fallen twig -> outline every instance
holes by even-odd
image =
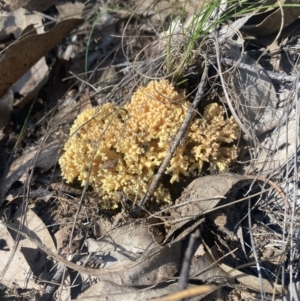
[[[148,200],[158,186],[161,177],[165,172],[167,167],[177,148],[187,128],[198,105],[204,94],[204,87],[207,79],[208,69],[208,65],[206,62],[204,68],[199,86],[194,100],[192,104],[189,109],[185,119],[175,138],[175,139],[170,148],[168,153],[164,159],[158,171],[155,175],[147,191],[144,196],[139,203],[134,212],[134,216],[137,216],[141,209]]]

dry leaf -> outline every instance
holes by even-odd
[[[110,282],[102,281],[93,285],[76,299],[78,301],[83,301],[85,300],[92,301],[139,301],[152,300],[153,298],[157,298],[169,295],[178,291],[178,283],[174,283],[163,288],[150,289],[144,290],[137,289],[132,287],[120,286]],[[200,286],[192,285],[188,285],[187,289],[191,289]],[[200,301],[203,297],[198,295],[197,300]],[[179,300],[177,299],[169,299],[172,300]]]
[[[295,150],[299,148],[299,140],[295,138],[298,133],[297,119],[294,108],[289,114],[287,124],[284,124],[279,128],[274,131],[263,141],[262,146],[257,156],[250,166],[246,168],[248,173],[258,172],[259,174],[266,175],[270,174],[277,170],[281,169],[295,154]]]
[[[42,20],[43,19],[42,15],[30,13],[26,9],[20,8],[20,9],[2,16],[0,16],[0,41],[2,42],[11,40],[12,36],[16,39],[20,37],[22,30],[30,25],[35,26],[36,30],[39,34],[44,33],[44,28]]]
[[[171,217],[169,220],[171,225],[170,229],[164,241],[168,241],[175,232],[189,222],[193,220],[197,220],[188,228],[180,234],[174,241],[182,240],[181,239],[195,229],[195,225],[201,224],[203,220],[201,217],[204,214],[209,212],[217,206],[221,199],[225,198],[225,195],[238,183],[243,182],[242,185],[247,185],[251,183],[255,180],[255,176],[247,175],[241,175],[230,173],[226,173],[218,175],[211,175],[198,178],[193,181],[185,190],[180,198],[176,200],[176,205],[169,209]],[[273,186],[272,183],[276,186],[273,182],[269,183],[280,195],[283,206],[287,207],[289,206],[285,197],[282,196],[280,188]],[[259,181],[268,182],[263,177],[259,177]]]
[[[148,229],[148,226],[141,223],[137,223],[134,225],[126,225],[116,229],[105,235],[99,240],[95,241],[91,239],[87,239],[88,245],[89,253],[101,252],[105,268],[119,268],[121,272],[104,274],[100,276],[100,280],[105,281],[109,281],[121,285],[129,286],[152,285],[158,283],[163,280],[171,277],[178,271],[181,246],[181,242],[170,245],[161,246],[155,241]],[[140,263],[127,270],[125,266],[130,266],[137,261]]]
[[[0,62],[0,97],[4,95],[9,88],[29,69],[42,57],[48,52],[62,39],[74,29],[83,23],[83,19],[69,19],[60,22],[50,31],[46,33],[38,35],[35,34],[20,38],[6,49],[5,53]]]
[[[236,70],[231,78],[235,101],[240,111],[241,118],[248,127],[250,129],[255,131],[255,135],[260,135],[274,128],[279,122],[284,113],[284,109],[278,108],[279,101],[273,84],[270,78],[265,74],[259,74],[255,71],[252,72],[244,69],[236,69]],[[260,68],[259,64],[255,64],[255,60],[251,59],[245,54],[242,59],[242,62],[251,65],[256,65],[256,67]]]
[[[0,226],[1,238],[4,242],[2,245],[6,245],[6,247],[0,250],[0,265],[2,268],[1,278],[0,282],[8,287],[12,288],[15,284],[21,288],[34,289],[41,291],[40,285],[36,283],[35,279],[31,276],[38,276],[45,265],[46,258],[44,253],[39,250],[33,242],[28,239],[20,239],[17,246],[15,253],[13,253],[15,243],[15,239],[17,234],[13,232],[9,234],[5,227]],[[24,221],[23,230],[31,236],[37,239],[47,246],[51,250],[55,251],[55,246],[51,237],[47,229],[42,221],[33,211],[29,210],[26,214]],[[15,225],[19,226],[20,224],[22,213],[22,207],[20,207],[14,220]]]
[[[44,57],[43,57],[30,69],[13,85],[13,91],[15,96],[17,92],[20,96],[14,104],[14,108],[20,109],[26,105],[36,94],[40,89],[48,80],[48,66]],[[42,15],[29,13],[26,9],[21,8],[9,14],[4,25],[8,28],[13,28],[15,29],[13,33],[16,39],[23,36],[33,34],[40,34],[44,33],[44,27],[42,21],[43,18]]]
[[[30,267],[23,254],[21,253],[19,247],[16,251],[15,255],[11,258],[12,251],[14,247],[15,243],[7,229],[4,226],[0,225],[1,246],[0,253],[0,261],[1,269],[0,280],[2,284],[8,287],[13,287],[13,283],[16,283],[19,287],[24,288],[25,286],[28,288],[35,288],[39,290],[40,288],[33,280],[31,276],[28,282],[26,279],[30,270]],[[18,271],[18,273],[15,272]]]
[[[68,243],[68,238],[71,231],[70,226],[67,226],[60,229],[56,232],[54,236],[55,236],[56,246],[57,244],[57,249],[60,254],[63,253],[64,253],[63,250],[67,245]]]
[[[85,3],[83,3],[79,1],[59,0],[55,5],[59,13],[59,17],[62,19],[72,16],[81,17],[83,16],[83,11],[85,7]]]
[[[255,66],[252,71],[240,68],[236,68],[234,72],[226,74],[227,79],[231,84],[232,89],[227,89],[232,94],[232,98],[235,102],[237,112],[244,126],[248,128],[243,131],[251,132],[254,135],[260,135],[276,127],[284,114],[284,109],[279,108],[280,102],[272,81],[268,75],[262,72],[257,72],[256,69],[263,69],[256,61],[247,55],[247,53],[241,54],[239,47],[236,43],[229,38],[226,41],[226,49],[223,54],[225,56],[229,56],[246,64],[251,66]],[[234,33],[231,30],[228,34]],[[248,139],[251,138],[247,136],[244,138]],[[225,30],[224,33],[226,35]]]
[[[48,66],[46,62],[45,57],[43,57],[18,80],[13,86],[13,91],[21,96],[15,101],[14,106],[15,109],[21,109],[25,106],[31,101],[41,88],[48,80],[49,75],[48,70]]]
[[[29,152],[25,154],[20,158],[14,161],[10,167],[7,174],[2,181],[2,189],[1,193],[2,193],[0,200],[0,206],[4,196],[14,182],[23,178],[23,182],[26,178],[30,167],[38,167],[45,171],[51,168],[57,161],[58,156],[58,152],[62,144],[58,141],[54,141],[46,145],[40,149],[38,148]]]
[[[40,11],[44,11],[56,2],[58,1],[56,0],[3,0],[6,5],[5,4],[5,9],[7,9],[11,11],[13,11],[19,8],[23,7],[27,9]]]
[[[207,283],[208,280],[213,279],[226,279],[227,283],[229,283],[233,284],[233,279],[228,273],[221,269],[221,268],[207,251],[203,255],[199,256],[195,256],[196,254],[194,256],[191,267],[189,276],[194,279],[200,280],[204,282],[202,283]]]
[[[275,9],[271,6],[268,10],[260,14],[256,14],[249,20],[247,26],[247,23],[243,26],[241,30],[248,33],[249,35],[256,36],[269,35],[274,33],[278,33],[281,28],[285,28],[296,20],[297,20],[300,14],[300,7],[282,7],[282,11],[280,8]],[[283,5],[291,4],[289,5],[298,4],[300,3],[300,0],[272,0],[264,4],[264,6],[271,5],[279,2]]]
[[[21,8],[9,14],[9,16],[8,20],[12,21],[5,25],[8,26],[15,26],[19,29],[18,30],[14,32],[14,38],[17,39],[21,36],[25,36],[26,32],[28,34],[32,30],[33,30],[31,34],[36,34],[36,33],[40,34],[44,33],[43,16],[38,14],[34,14],[23,8]]]
[[[226,174],[205,176],[195,179],[185,190],[180,198],[176,200],[176,206],[170,209],[171,218],[169,222],[174,221],[171,225],[171,228],[165,240],[166,241],[179,229],[184,225],[192,220],[200,217],[205,212],[216,207],[219,202],[235,184],[244,179],[243,176],[228,173]],[[201,223],[200,219],[199,223]]]

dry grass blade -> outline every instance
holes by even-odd
[[[153,299],[150,301],[172,301],[181,300],[185,298],[189,298],[195,296],[206,295],[220,288],[220,286],[214,285],[201,285],[203,286],[199,286],[180,291],[169,295],[165,297]]]

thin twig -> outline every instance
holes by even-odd
[[[242,122],[238,116],[232,104],[231,100],[227,91],[224,78],[222,73],[221,62],[221,58],[218,41],[217,39],[212,39],[212,40],[215,45],[216,54],[217,64],[217,71],[219,72],[218,76],[219,75],[225,98],[228,106],[235,120],[238,124],[243,132],[247,135],[250,140],[250,137],[254,143],[256,139],[256,137],[252,137],[251,133],[249,131]]]
[[[281,188],[274,182],[272,180],[268,179],[267,178],[263,176],[248,175],[244,175],[242,176],[249,179],[258,180],[264,182],[265,182],[276,190],[280,196],[283,200],[285,205],[285,209],[287,214],[291,214],[292,210],[292,209],[285,194]]]
[[[198,228],[190,237],[188,247],[184,255],[184,259],[180,275],[179,284],[179,289],[182,290],[187,288],[188,282],[188,281],[192,259],[196,250],[195,248],[196,244],[196,242],[199,238],[200,236],[200,232]]]
[[[252,209],[250,200],[248,200],[248,216],[249,232],[252,248],[252,253],[254,257],[256,263],[256,267],[259,279],[261,299],[261,301],[265,300],[265,290],[263,285],[261,268],[256,250],[256,247],[254,241],[252,229],[252,220],[251,211]]]
[[[137,216],[141,209],[148,200],[158,186],[161,177],[165,172],[167,167],[177,148],[187,128],[198,105],[204,94],[204,87],[207,79],[208,69],[208,64],[206,63],[203,71],[202,76],[195,98],[192,104],[189,109],[185,119],[174,141],[171,146],[169,151],[162,163],[158,171],[155,176],[154,176],[150,186],[144,196],[139,203],[137,208],[135,209],[134,216]]]

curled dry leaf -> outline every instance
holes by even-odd
[[[174,232],[190,221],[199,217],[204,213],[216,207],[219,202],[237,182],[245,179],[243,176],[235,174],[227,173],[225,174],[205,176],[195,179],[185,190],[180,198],[176,200],[176,206],[170,209],[171,217],[170,222],[173,221],[171,228],[166,239],[167,241],[174,233]]]
[[[134,225],[126,225],[114,230],[97,241],[88,238],[88,244],[89,252],[101,252],[105,268],[120,268],[120,272],[105,274],[99,276],[100,280],[105,281],[109,281],[121,285],[135,286],[136,285],[152,285],[158,283],[163,280],[173,276],[178,270],[181,247],[181,242],[165,246],[160,246],[155,240],[149,231],[148,226],[138,222]],[[130,265],[137,261],[140,263],[129,269],[125,268]]]
[[[152,0],[148,1],[137,1],[137,6],[135,10],[135,13],[140,14],[146,17],[152,16],[151,17],[153,21],[158,21],[165,22],[165,20],[174,10],[173,4],[174,5],[173,1],[159,1],[159,2]],[[158,19],[161,18],[160,20]]]
[[[58,156],[58,152],[61,144],[58,140],[56,140],[41,148],[38,148],[29,152],[24,154],[21,158],[15,160],[9,169],[7,175],[2,178],[0,204],[3,202],[3,198],[13,183],[18,180],[24,181],[26,179],[28,172],[31,167],[36,167],[40,168],[44,171],[49,169],[56,164]]]
[[[70,227],[67,227],[67,226],[60,229],[56,232],[54,236],[55,238],[57,249],[60,254],[63,253],[64,250],[63,249],[67,244],[69,236],[68,235],[70,232]]]
[[[0,97],[4,95],[11,86],[29,69],[42,57],[48,52],[62,39],[70,33],[74,29],[83,23],[83,19],[70,19],[59,22],[53,29],[46,33],[38,35],[34,34],[20,38],[6,49],[5,53],[0,62]],[[14,72],[10,72],[10,70],[14,70]]]

